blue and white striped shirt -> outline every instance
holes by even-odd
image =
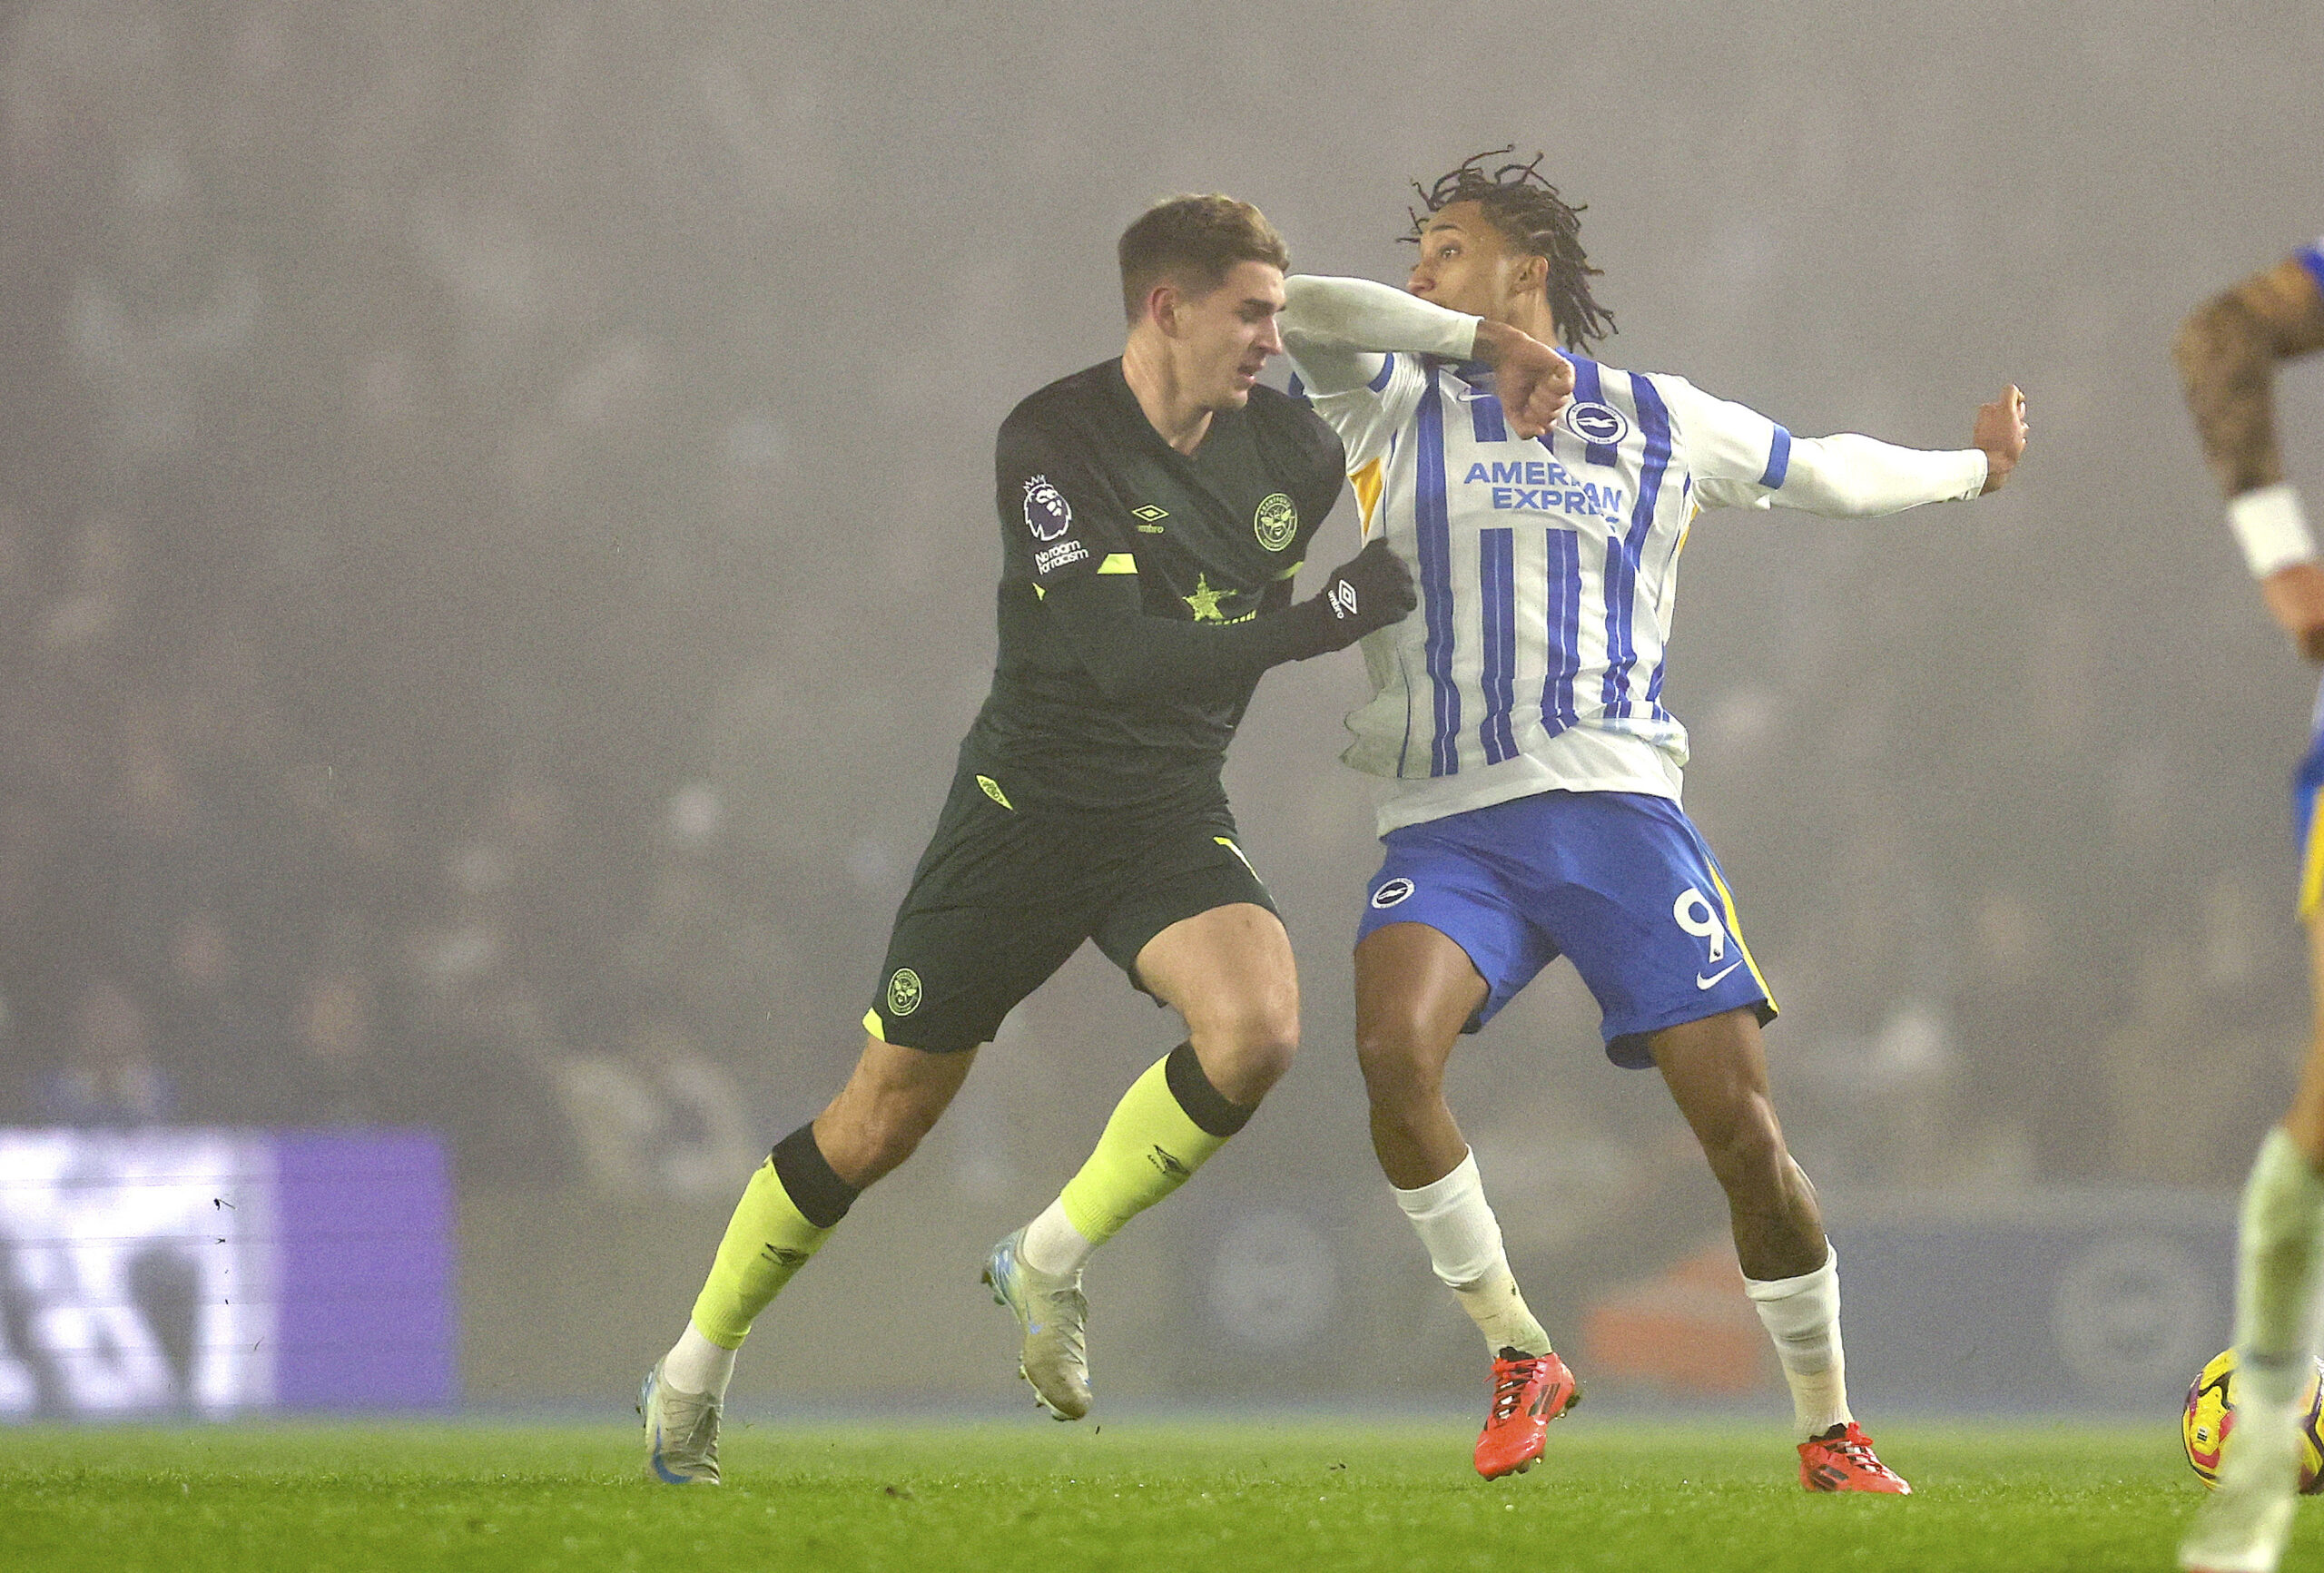
[[[1637,791],[1677,800],[1688,755],[1687,731],[1661,702],[1679,561],[1694,516],[1705,507],[1781,504],[1827,513],[1872,513],[1977,493],[1986,476],[1981,452],[1923,453],[1851,436],[1801,440],[1748,408],[1712,398],[1676,376],[1627,372],[1577,358],[1575,398],[1549,434],[1521,442],[1508,431],[1487,370],[1431,356],[1366,357],[1367,383],[1310,394],[1317,412],[1341,434],[1367,537],[1381,531],[1413,571],[1422,601],[1417,614],[1363,642],[1374,696],[1347,718],[1354,740],[1343,760],[1391,782],[1379,807],[1380,832],[1548,790]],[[1847,472],[1872,478],[1851,490]]]

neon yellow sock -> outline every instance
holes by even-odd
[[[811,1224],[787,1194],[770,1158],[755,1171],[730,1221],[709,1274],[692,1311],[693,1324],[711,1342],[729,1350],[740,1348],[754,1319],[833,1232]]]
[[[1171,1088],[1169,1066],[1180,1055],[1200,1075],[1190,1050],[1183,1048],[1152,1066],[1132,1084],[1114,1110],[1093,1153],[1059,1197],[1073,1228],[1095,1245],[1111,1238],[1131,1218],[1174,1191],[1226,1143],[1233,1130],[1218,1134],[1197,1124]],[[1204,1083],[1204,1088],[1221,1107],[1234,1109]],[[1227,1123],[1214,1115],[1210,1124]]]

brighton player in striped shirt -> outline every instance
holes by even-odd
[[[1367,535],[1383,536],[1415,570],[1422,614],[1364,641],[1374,698],[1351,715],[1347,763],[1384,779],[1378,820],[1387,855],[1367,892],[1355,955],[1358,1045],[1377,1156],[1441,1277],[1476,1321],[1493,1356],[1493,1396],[1474,1462],[1489,1479],[1528,1468],[1579,1388],[1514,1283],[1476,1165],[1442,1093],[1450,1052],[1560,954],[1571,958],[1601,1007],[1607,1054],[1619,1066],[1659,1068],[1727,1194],[1746,1287],[1774,1342],[1795,1400],[1802,1482],[1809,1490],[1906,1492],[1855,1423],[1845,1395],[1835,1263],[1812,1187],[1788,1155],[1769,1096],[1759,1027],[1776,1013],[1715,858],[1679,805],[1687,733],[1662,702],[1678,557],[1696,515],[1709,507],[1780,505],[1829,516],[1865,516],[1994,490],[2026,445],[2023,398],[2014,387],[1975,414],[1973,447],[1925,453],[1853,435],[1797,439],[1771,419],[1667,375],[1621,372],[1579,353],[1613,326],[1593,298],[1575,213],[1529,162],[1490,167],[1487,153],[1425,189],[1407,292],[1354,279],[1290,279],[1283,338],[1315,408],[1342,437]],[[1572,352],[1574,398],[1543,437],[1521,441],[1473,355],[1481,324],[1502,324]]]
[[[2219,1489],[2204,1504],[2181,1550],[2181,1566],[2209,1573],[2271,1573],[2292,1524],[2298,1467],[2298,1404],[2314,1364],[2314,1327],[2324,1219],[2324,843],[2315,826],[2316,796],[2324,780],[2324,730],[2319,730],[2293,780],[2293,814],[2303,848],[2298,912],[2309,933],[2319,1012],[2308,1057],[2289,1112],[2263,1142],[2245,1188],[2240,1225],[2232,1445],[2226,1450]],[[2227,496],[2229,520],[2270,613],[2306,660],[2324,663],[2324,575],[2294,487],[2285,481],[2272,416],[2272,378],[2277,362],[2324,349],[2324,240],[2206,302],[2183,323],[2174,347],[2189,404],[2208,461]],[[2318,723],[2324,729],[2324,694],[2319,694]]]

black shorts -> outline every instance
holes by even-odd
[[[1010,801],[1004,783],[962,766],[897,916],[866,1030],[891,1043],[933,1052],[962,1051],[990,1040],[1007,1013],[1057,971],[1085,939],[1090,939],[1139,987],[1135,960],[1148,940],[1176,922],[1221,906],[1251,902],[1275,911],[1273,901],[1243,853],[1223,789],[1214,787],[1187,802],[1129,811],[1045,808]]]

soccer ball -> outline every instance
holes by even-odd
[[[2182,1442],[2190,1465],[2207,1488],[2217,1488],[2221,1457],[2234,1421],[2233,1379],[2236,1368],[2236,1353],[2231,1347],[2212,1359],[2201,1371],[2189,1390],[2182,1418]],[[2324,1359],[2310,1374],[2301,1402],[2299,1490],[2306,1494],[2324,1493],[2324,1431],[2319,1431],[2319,1421],[2324,1421]]]

